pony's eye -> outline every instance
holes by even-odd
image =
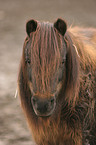
[[[28,59],[27,62],[29,65],[31,63],[30,59]]]
[[[29,64],[31,63],[30,59],[26,59],[25,61],[28,65]]]
[[[62,64],[66,63],[64,62],[66,61],[62,61]]]
[[[65,63],[65,59],[63,59],[62,62],[63,65]]]

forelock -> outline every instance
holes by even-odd
[[[63,47],[63,41],[64,41],[62,36],[57,31],[54,27],[53,24],[49,23],[38,23],[38,25],[36,31],[32,33],[30,38],[31,40],[31,55],[32,73],[32,83],[35,84],[36,87],[38,91],[40,91],[45,92],[46,90],[51,91],[51,89],[52,79],[54,82],[55,76],[55,72],[57,72],[59,68],[60,64],[61,55],[64,48]]]

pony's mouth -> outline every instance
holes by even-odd
[[[56,106],[56,102],[55,98],[47,99],[38,99],[36,96],[31,98],[31,102],[33,107],[33,109],[36,115],[40,117],[48,117],[52,115],[54,111]]]
[[[62,85],[61,81],[57,86],[57,89],[55,93],[52,93],[50,96],[49,94],[47,99],[46,95],[45,93],[45,97],[43,93],[43,98],[41,94],[37,95],[38,94],[33,91],[33,87],[31,82],[29,82],[29,86],[31,93],[32,97],[31,98],[32,109],[33,107],[34,113],[38,116],[43,117],[47,117],[52,115],[54,113],[56,106],[56,99],[59,93],[62,86]]]

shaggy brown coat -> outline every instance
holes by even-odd
[[[22,59],[21,59],[19,75],[18,76],[18,90],[21,101],[22,106],[28,122],[30,128],[32,132],[32,135],[37,145],[86,145],[84,144],[96,145],[96,29],[90,28],[83,28],[75,27],[67,29],[66,23],[63,20],[59,19],[53,24],[47,23],[42,23],[32,20],[33,24],[29,29],[27,24],[26,29],[28,35],[24,43]],[[38,117],[35,113],[31,102],[31,98],[33,92],[37,95],[43,98],[46,96],[47,98],[53,95],[53,91],[57,93],[56,101],[57,100],[56,108],[54,112],[51,116],[47,117]],[[64,73],[61,82],[62,82],[60,86],[57,85],[58,81],[55,76],[59,77],[56,73],[61,66],[61,58],[63,53],[65,58],[64,58],[66,62],[64,66]],[[27,74],[32,74],[31,82]],[[56,79],[55,84],[52,82]],[[32,68],[30,73],[30,67]],[[57,22],[61,22],[58,24]]]

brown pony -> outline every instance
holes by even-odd
[[[90,28],[89,29],[76,27],[67,29],[67,25],[62,19],[58,19],[54,24],[42,22],[43,23],[33,20],[28,21],[26,25],[27,38],[25,40],[24,44],[22,57],[20,65],[20,69],[18,77],[18,90],[21,101],[22,106],[25,114],[34,139],[37,145],[96,145],[96,29]]]

